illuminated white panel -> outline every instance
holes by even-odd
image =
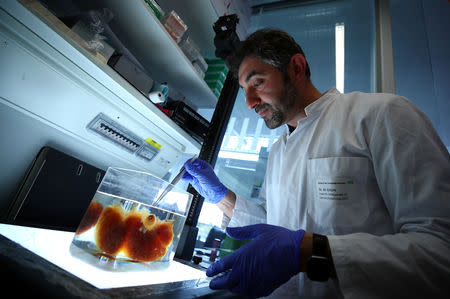
[[[163,267],[157,266],[152,270],[142,271],[108,271],[81,261],[70,254],[70,247],[74,234],[70,232],[51,230],[3,224],[0,224],[0,234],[11,240],[70,273],[98,288],[113,288],[157,284],[187,280],[202,279],[207,279],[204,272],[193,268],[175,261],[171,261],[169,265]]]

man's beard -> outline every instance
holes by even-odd
[[[284,91],[276,101],[275,100],[276,104],[272,105],[268,104],[264,104],[260,106],[255,109],[256,112],[260,111],[264,109],[267,109],[271,111],[271,117],[267,119],[264,118],[266,125],[269,129],[273,129],[277,128],[286,123],[286,119],[290,109],[293,107],[297,97],[297,92],[294,85],[290,82],[286,82],[284,86]]]

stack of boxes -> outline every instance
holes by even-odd
[[[178,43],[180,42],[184,34],[188,28],[187,26],[175,11],[170,11],[169,13],[165,13],[155,0],[144,0],[146,4],[150,7],[156,17],[162,24],[171,37]]]
[[[199,76],[203,78],[205,74],[206,70],[208,66],[200,52],[199,48],[195,43],[188,35],[187,31],[188,27],[183,21],[179,15],[174,11],[170,11],[169,13],[165,13],[157,3],[155,0],[144,0],[152,10],[154,14],[160,21],[166,30],[172,38],[178,45],[192,64],[195,70]]]
[[[225,61],[218,59],[206,59],[208,66],[204,79],[214,94],[219,97],[223,87],[228,71]]]
[[[204,59],[200,53],[200,50],[193,40],[186,34],[187,28],[188,28],[181,18],[173,11],[166,13],[160,7],[155,0],[143,0],[146,2],[163,25],[172,38],[176,41],[180,48],[191,63],[199,76],[204,78],[205,81],[217,98],[220,96],[228,71],[226,64],[222,59]]]
[[[163,25],[168,33],[177,44],[180,42],[184,34],[187,30],[188,28],[181,18],[178,15],[175,11],[171,11],[168,13],[164,14],[164,15],[160,20]]]
[[[198,75],[202,78],[204,77],[208,66],[206,62],[200,52],[200,50],[193,40],[188,36],[187,37],[183,37],[182,41],[179,44],[180,49],[181,49],[187,58],[189,59]]]

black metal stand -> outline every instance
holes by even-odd
[[[236,98],[239,88],[238,80],[230,73],[228,74],[211,120],[209,130],[200,151],[199,158],[208,162],[214,167],[227,126]],[[199,195],[191,185],[187,191],[195,195],[193,199],[179,243],[175,257],[190,261],[192,257],[198,232],[197,224],[199,215],[203,204],[203,197]],[[239,46],[239,40],[235,31],[237,22],[239,21],[236,15],[228,15],[220,18],[214,25],[216,36],[214,41],[216,46],[216,56],[226,60],[229,55]]]

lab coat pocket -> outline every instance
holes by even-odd
[[[355,228],[362,225],[369,216],[369,208],[366,196],[367,184],[369,168],[369,159],[362,157],[331,157],[327,158],[310,159],[308,162],[308,201],[307,207],[309,218],[313,220],[315,225],[336,232],[342,231],[348,232],[350,228]]]

